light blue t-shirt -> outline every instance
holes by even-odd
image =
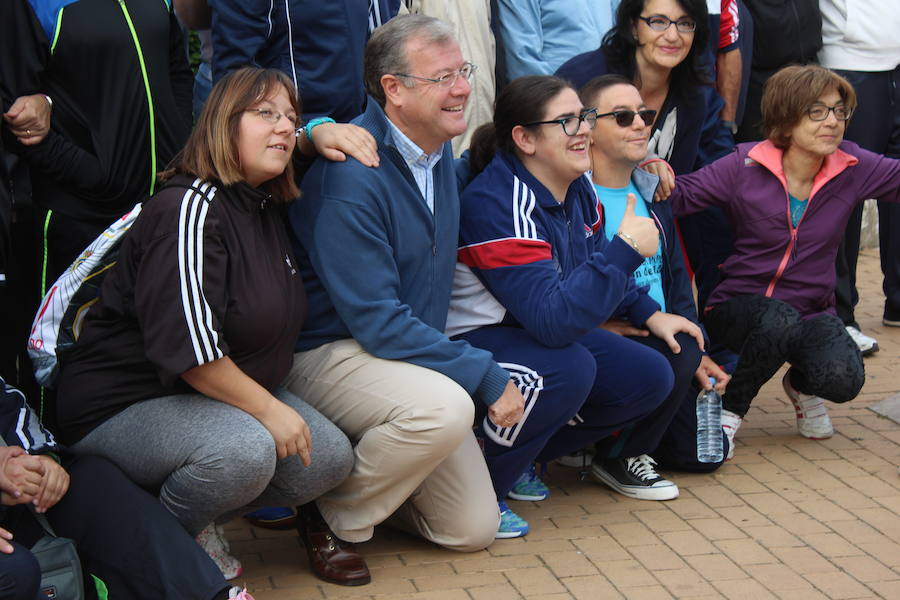
[[[789,199],[792,227],[796,228],[806,209],[808,204],[808,198],[803,200],[797,198],[789,194]]]
[[[626,188],[607,188],[595,184],[595,188],[598,194],[604,210],[604,231],[608,239],[612,239],[616,235],[621,221],[624,215],[628,194],[632,193],[636,196],[635,215],[645,217],[651,217],[642,196],[631,181]],[[637,284],[643,286],[649,286],[648,295],[659,304],[662,311],[666,311],[665,299],[662,282],[662,272],[663,266],[662,249],[661,244],[655,255],[644,259],[643,263],[634,272],[634,277]]]

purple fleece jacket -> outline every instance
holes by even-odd
[[[730,154],[696,172],[676,178],[676,189],[670,198],[676,217],[691,214],[712,205],[721,207],[729,219],[735,239],[734,252],[720,267],[722,279],[709,298],[707,309],[740,294],[757,294],[782,300],[797,309],[805,318],[824,312],[835,314],[835,256],[850,214],[856,204],[868,198],[900,202],[900,161],[867,151],[848,141],[842,142],[837,151],[827,157],[814,181],[807,208],[795,229],[791,224],[787,186],[782,166],[782,150],[766,141],[741,144]]]

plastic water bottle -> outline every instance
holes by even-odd
[[[724,455],[721,422],[722,400],[720,394],[713,388],[709,390],[702,390],[698,396],[696,402],[697,430],[697,457],[700,463],[722,462]],[[711,385],[715,385],[715,378],[710,378]]]

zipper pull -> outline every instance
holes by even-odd
[[[797,229],[793,227],[791,234],[791,242],[792,246],[791,253],[791,258],[796,261],[797,253]]]

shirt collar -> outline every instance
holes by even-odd
[[[389,137],[408,166],[419,166],[429,169],[435,165],[442,157],[443,146],[431,154],[427,154],[410,139],[389,119],[387,119],[389,126]]]

